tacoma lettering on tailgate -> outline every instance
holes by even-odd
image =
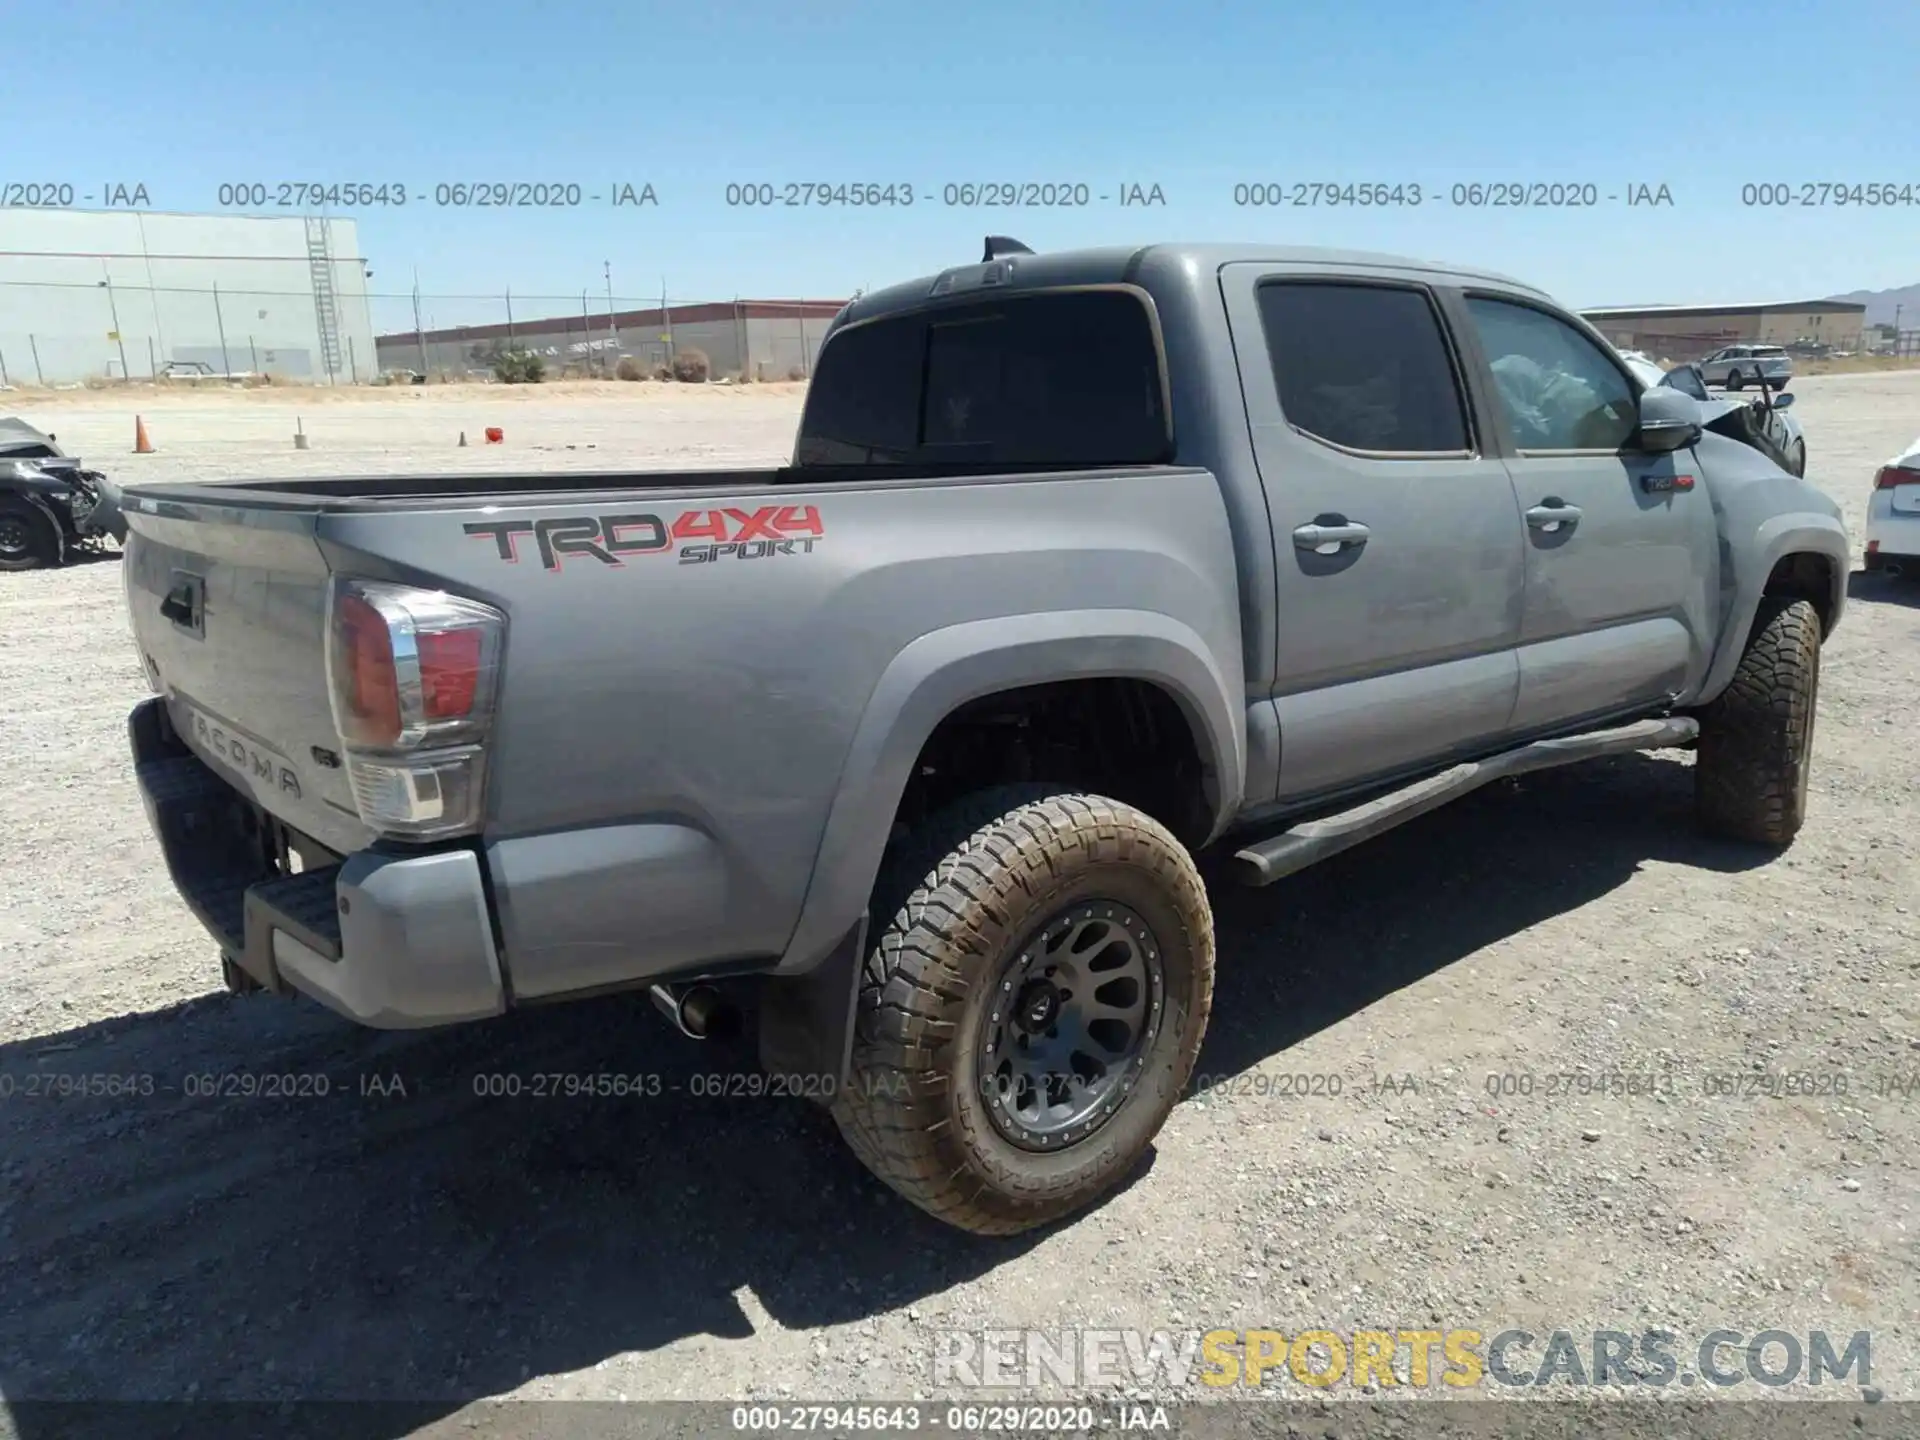
[[[525,536],[532,535],[544,570],[560,571],[567,557],[581,557],[619,568],[629,557],[666,553],[678,543],[679,564],[700,564],[725,559],[756,559],[810,552],[825,533],[817,506],[768,505],[751,511],[735,508],[687,510],[670,520],[652,512],[468,522],[463,525],[466,535],[492,539],[503,562],[519,563],[518,542]]]

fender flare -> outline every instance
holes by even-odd
[[[1844,608],[1851,555],[1849,540],[1840,520],[1810,512],[1776,514],[1760,524],[1749,552],[1756,557],[1750,567],[1742,567],[1721,628],[1718,648],[1692,704],[1705,704],[1717,696],[1731,680],[1745,650],[1746,642],[1773,569],[1783,556],[1801,552],[1819,554],[1828,560],[1832,577],[1829,602],[1830,630],[1839,623]]]
[[[943,719],[966,702],[1022,686],[1085,678],[1133,678],[1157,684],[1171,695],[1187,720],[1206,779],[1213,839],[1224,829],[1239,806],[1246,763],[1246,720],[1239,650],[1219,654],[1194,629],[1164,614],[1124,608],[1022,614],[960,623],[923,635],[896,654],[871,692],[842,767],[802,908],[777,973],[802,973],[819,964],[865,914],[898,807],[921,749]]]

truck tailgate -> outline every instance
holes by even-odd
[[[343,853],[363,847],[372,837],[355,812],[330,708],[325,660],[327,565],[315,538],[316,509],[167,500],[149,493],[128,498],[124,582],[132,628],[149,680],[165,699],[173,727],[202,758],[284,823]]]

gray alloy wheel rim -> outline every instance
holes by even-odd
[[[1114,901],[1080,901],[1056,913],[1014,950],[996,977],[974,1056],[983,1102],[996,1132],[1019,1148],[1042,1152],[1062,1150],[1085,1139],[1106,1124],[1130,1096],[1152,1050],[1165,1012],[1162,943],[1137,912]]]
[[[26,521],[17,514],[0,515],[0,555],[21,556],[29,552],[31,542],[31,534]]]

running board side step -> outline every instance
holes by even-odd
[[[1302,823],[1268,839],[1239,850],[1234,857],[1236,878],[1251,887],[1269,884],[1423,814],[1495,780],[1613,754],[1681,746],[1698,737],[1698,721],[1689,717],[1652,718],[1609,729],[1539,741],[1480,760],[1464,763],[1343,812]]]

